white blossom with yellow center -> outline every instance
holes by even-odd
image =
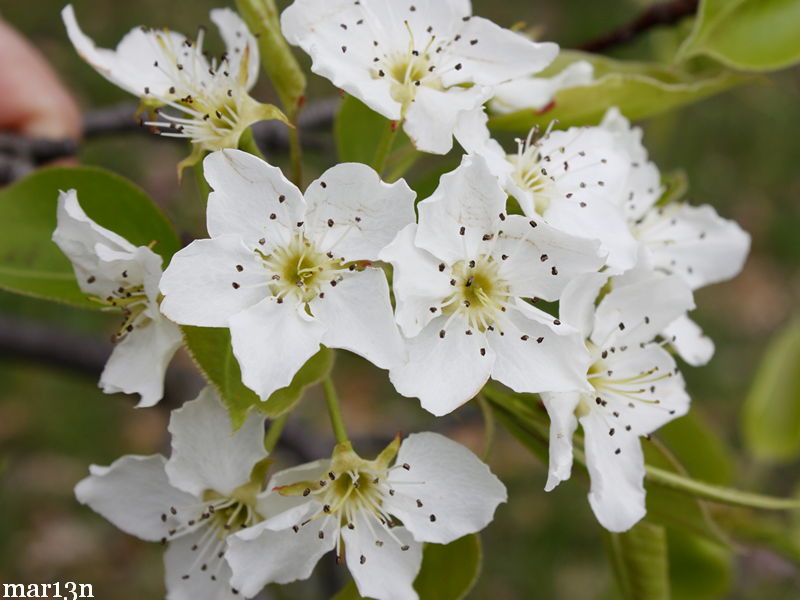
[[[303,48],[313,59],[312,70],[362,101],[375,111],[392,120],[404,120],[404,129],[419,150],[440,154],[446,154],[451,149],[453,132],[460,118],[477,109],[492,96],[494,85],[538,72],[555,58],[559,48],[553,43],[536,43],[480,17],[473,17],[470,0],[296,0],[282,14],[281,27],[289,42]]]
[[[645,515],[644,464],[639,438],[687,412],[689,401],[684,382],[671,355],[654,341],[664,327],[694,307],[691,293],[679,278],[652,272],[648,277],[630,285],[617,285],[595,306],[595,300],[608,279],[602,274],[587,276],[570,284],[562,297],[560,318],[583,333],[592,360],[587,374],[591,390],[540,394],[551,418],[549,475],[545,490],[550,491],[562,481],[569,478],[572,464],[572,438],[579,422],[583,430],[585,457],[591,480],[589,499],[592,508],[600,523],[610,531],[624,531],[631,527]]]
[[[178,323],[207,327],[230,327],[233,352],[241,366],[243,382],[265,400],[277,389],[287,386],[296,372],[322,345],[354,351],[384,369],[404,360],[403,344],[394,320],[384,271],[371,263],[404,225],[414,222],[413,193],[403,180],[386,185],[370,167],[354,163],[336,165],[310,184],[304,195],[278,169],[249,154],[234,149],[210,154],[204,161],[204,173],[213,190],[208,199],[207,226],[211,239],[196,240],[174,256],[161,281],[163,313]]]
[[[409,225],[380,255],[393,265],[397,320],[407,340],[409,361],[390,370],[391,381],[402,395],[420,398],[423,408],[437,415],[446,414],[473,397],[491,376],[519,392],[554,391],[588,387],[585,370],[589,355],[575,331],[533,305],[539,299],[556,302],[567,283],[576,276],[597,270],[604,264],[597,243],[560,233],[539,219],[506,214],[506,194],[481,157],[467,155],[458,169],[443,176],[435,194],[419,204],[419,225]]]
[[[161,275],[162,258],[146,246],[137,247],[118,235],[99,225],[86,215],[79,203],[76,190],[70,190],[59,194],[57,213],[57,226],[52,239],[72,262],[78,286],[94,302],[101,306],[102,310],[122,313],[122,322],[112,336],[114,348],[101,375],[99,384],[105,393],[123,392],[140,396],[139,406],[153,406],[163,397],[165,369],[183,340],[178,327],[162,316],[159,310],[159,282]]]
[[[411,435],[401,443],[399,436],[374,460],[364,460],[353,451],[349,442],[337,445],[331,460],[322,460],[277,473],[258,503],[259,511],[267,517],[265,521],[230,538],[228,556],[233,573],[232,584],[249,596],[255,594],[267,583],[283,583],[307,578],[322,555],[335,549],[338,564],[346,563],[362,596],[382,600],[415,600],[419,597],[411,586],[420,568],[423,542],[444,544],[484,528],[492,519],[496,507],[507,499],[505,487],[475,455],[462,446],[438,434],[425,432]]]
[[[248,94],[258,78],[259,56],[256,40],[239,16],[230,9],[211,10],[211,19],[218,27],[226,46],[226,52],[222,57],[209,59],[203,48],[205,31],[202,27],[194,41],[179,33],[164,29],[134,28],[121,41],[115,50],[99,48],[79,28],[72,5],[67,5],[61,13],[69,36],[79,54],[108,80],[141,99],[143,108],[157,111],[163,120],[143,122],[162,135],[189,139],[193,146],[192,154],[179,164],[179,171],[198,162],[206,151],[237,147],[241,135],[252,123],[267,119],[287,120],[275,106],[258,103]],[[160,107],[169,107],[174,112],[159,112]]]
[[[77,484],[75,489],[76,497],[125,532],[145,540],[158,542],[168,546],[165,555],[167,597],[173,600],[228,600],[243,596],[230,582],[231,572],[226,560],[227,539],[233,534],[262,521],[256,497],[262,490],[267,454],[263,447],[264,419],[253,415],[234,433],[226,410],[213,390],[207,387],[198,397],[172,412],[169,427],[172,437],[172,455],[168,460],[161,456],[123,456],[108,467],[90,466],[91,475]]]

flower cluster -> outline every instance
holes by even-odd
[[[710,361],[714,346],[687,315],[694,307],[693,290],[738,274],[748,253],[749,235],[707,206],[697,207],[670,199],[642,143],[642,133],[613,108],[597,126],[526,132],[510,152],[490,136],[484,104],[498,113],[521,107],[543,108],[559,87],[589,82],[592,68],[579,62],[550,80],[532,77],[557,56],[555,44],[537,43],[472,15],[469,0],[296,0],[280,17],[285,38],[310,54],[314,70],[405,130],[418,152],[447,153],[454,137],[466,152],[457,168],[443,175],[435,191],[415,205],[416,193],[402,178],[389,184],[370,166],[347,162],[328,169],[303,191],[276,167],[236,147],[241,133],[255,120],[275,115],[248,96],[259,63],[254,37],[230,10],[211,12],[229,48],[226,57],[209,63],[202,53],[202,31],[196,43],[169,31],[135,29],[113,51],[97,49],[78,29],[70,6],[63,11],[68,30],[79,52],[108,79],[142,98],[145,107],[168,106],[182,112],[151,124],[171,135],[190,137],[195,147],[188,165],[212,149],[201,165],[208,184],[207,239],[197,239],[175,254],[162,274],[159,258],[95,224],[80,208],[75,190],[62,194],[54,239],[73,262],[80,289],[124,316],[116,348],[100,381],[104,391],[138,393],[144,406],[161,398],[165,366],[181,342],[179,325],[228,329],[243,383],[267,403],[322,346],[352,351],[385,370],[397,391],[439,417],[477,396],[491,379],[519,393],[538,394],[551,422],[548,491],[570,476],[577,424],[591,479],[589,502],[600,523],[611,531],[626,531],[645,515],[644,462],[639,439],[689,410],[689,395],[670,348],[691,366]],[[382,600],[416,598],[413,586],[426,542],[444,544],[485,527],[506,495],[504,485],[468,450],[433,432],[395,439],[374,461],[360,458],[346,439],[339,439],[331,457],[273,474],[266,485],[267,454],[262,443],[264,419],[252,415],[236,433],[216,393],[210,388],[171,415],[172,457],[125,457],[106,468],[97,467],[76,489],[78,498],[130,534],[168,544],[166,563],[169,598],[253,597],[265,584],[307,578],[320,556],[332,550],[348,566],[361,594]]]

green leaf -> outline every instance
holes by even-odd
[[[255,409],[270,418],[276,418],[290,411],[301,398],[306,388],[324,379],[329,373],[333,364],[334,352],[324,347],[307,361],[295,375],[290,385],[273,393],[267,401],[262,402],[256,394],[242,383],[240,367],[232,351],[230,332],[228,328],[205,328],[185,326],[182,329],[187,348],[201,371],[209,382],[215,386],[229,412],[234,429],[238,429],[245,421],[250,410]]]
[[[684,600],[714,600],[728,596],[732,581],[732,551],[686,532],[667,529],[668,553],[671,589],[675,597]]]
[[[670,592],[667,541],[665,528],[642,520],[628,531],[621,533],[606,532],[607,547],[621,595],[624,600],[670,600]]]
[[[346,95],[341,103],[334,122],[334,133],[340,162],[358,162],[371,165],[381,140],[381,135],[389,125],[389,120],[372,110],[353,96]],[[409,140],[403,131],[399,131],[395,137],[391,150],[393,152],[411,144]],[[391,157],[386,167],[390,170],[394,165]]]
[[[575,60],[586,60],[592,63],[595,69],[595,81],[588,85],[562,89],[555,95],[552,108],[544,111],[526,110],[492,117],[489,122],[491,129],[524,132],[535,126],[546,127],[554,120],[558,120],[560,127],[591,125],[599,123],[608,108],[615,106],[629,119],[637,120],[667,111],[708,97],[748,80],[748,76],[724,70],[716,70],[693,75],[678,67],[644,62],[622,61],[575,51],[562,51],[559,57],[544,75],[559,71]]]
[[[770,71],[788,67],[800,60],[800,35],[798,31],[800,20],[800,2],[796,0],[702,0],[691,34],[679,49],[677,59],[682,60],[698,55],[704,54],[732,68],[751,71]]]
[[[760,363],[743,408],[742,423],[746,443],[752,453],[762,460],[776,462],[790,462],[800,456],[800,317],[796,317],[771,341]]]
[[[39,170],[0,191],[0,209],[4,217],[0,226],[0,289],[94,309],[100,308],[97,303],[89,302],[77,286],[71,263],[50,239],[56,226],[56,209],[59,190],[77,189],[79,203],[88,216],[104,227],[118,234],[137,246],[155,243],[153,250],[164,258],[164,267],[180,246],[180,241],[168,221],[143,190],[126,180],[108,171],[90,167],[54,167]]]
[[[471,591],[478,579],[482,562],[482,553],[479,535],[474,534],[465,536],[446,545],[436,544],[425,544],[421,569],[414,583],[414,588],[418,592],[420,600],[461,600]],[[364,600],[359,594],[355,582],[352,580],[335,595],[332,600]]]

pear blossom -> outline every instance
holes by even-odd
[[[631,232],[638,242],[640,248],[637,267],[620,278],[629,283],[647,275],[652,270],[679,275],[692,290],[732,278],[740,272],[749,251],[750,236],[734,221],[721,218],[710,205],[696,207],[678,200],[665,205],[658,204],[663,192],[658,169],[650,160],[642,142],[642,130],[632,126],[615,107],[605,114],[601,127],[613,135],[615,148],[626,155],[631,166],[622,199],[622,206]],[[714,345],[688,316],[682,314],[661,333],[668,340],[684,360],[695,367],[707,363],[714,351]]]
[[[392,0],[296,0],[282,13],[281,26],[288,41],[306,51],[313,59],[312,70],[362,101],[375,111],[392,120],[403,120],[404,129],[419,150],[439,154],[446,154],[452,146],[452,134],[460,118],[467,113],[479,108],[492,97],[494,87],[504,82],[537,73],[557,56],[558,46],[551,43],[536,43],[480,17],[473,17],[470,0],[411,0],[400,2]]]
[[[559,72],[549,77],[537,76],[522,78],[517,78],[499,85],[495,88],[494,95],[488,105],[490,112],[497,114],[506,114],[528,109],[543,111],[550,107],[557,92],[563,89],[588,85],[593,81],[594,69],[591,63],[581,60],[571,63]]]
[[[213,190],[208,199],[207,228],[211,239],[196,240],[174,256],[161,281],[162,312],[177,323],[207,327],[230,327],[233,351],[242,369],[242,381],[265,401],[277,389],[287,386],[296,372],[323,344],[356,352],[383,369],[404,359],[403,343],[394,320],[384,271],[370,263],[406,224],[414,222],[413,193],[404,181],[385,184],[371,168],[357,163],[338,164],[309,185],[304,197],[280,170],[249,154],[234,149],[210,154],[204,161],[204,173]]]
[[[419,225],[407,225],[379,257],[392,263],[397,321],[407,340],[409,360],[390,369],[390,379],[400,394],[420,398],[422,407],[436,415],[444,415],[475,396],[490,376],[519,392],[563,391],[587,386],[588,353],[576,331],[534,306],[527,300],[557,300],[571,278],[599,269],[603,263],[597,242],[576,238],[556,230],[540,220],[505,213],[506,194],[481,157],[466,155],[457,170],[443,176],[435,194],[419,204]]]
[[[599,522],[610,531],[626,531],[645,515],[644,462],[639,437],[648,435],[661,426],[687,412],[690,400],[685,390],[685,384],[672,356],[657,343],[653,341],[664,328],[694,306],[691,293],[678,276],[652,272],[649,277],[633,284],[616,286],[595,306],[595,299],[608,278],[603,274],[595,274],[570,282],[561,299],[560,316],[563,321],[579,329],[585,337],[592,361],[587,373],[592,389],[557,393],[542,393],[541,398],[551,418],[549,474],[545,490],[549,491],[570,476],[572,461],[572,438],[579,422],[583,430],[586,461],[591,481],[589,502]]]
[[[214,9],[210,14],[226,45],[226,51],[221,58],[209,60],[203,49],[205,30],[201,28],[195,42],[179,33],[165,29],[133,28],[120,42],[115,50],[97,48],[92,40],[85,35],[78,25],[72,5],[68,5],[61,11],[68,35],[79,54],[107,80],[141,99],[143,108],[154,109],[165,106],[174,109],[175,113],[159,112],[162,119],[143,123],[165,136],[189,139],[193,146],[192,154],[179,164],[179,171],[198,162],[206,151],[237,146],[241,135],[249,126],[258,121],[277,118],[286,121],[286,117],[275,107],[257,102],[248,94],[256,81],[259,68],[259,54],[256,40],[240,17],[230,9]]]
[[[624,154],[616,149],[612,134],[597,127],[576,127],[563,131],[553,130],[552,125],[541,136],[535,127],[526,138],[517,140],[517,151],[509,155],[498,142],[490,137],[485,124],[487,115],[475,112],[463,121],[456,132],[456,137],[465,150],[483,157],[508,194],[515,198],[525,215],[544,219],[549,225],[572,235],[600,241],[603,251],[607,253],[607,264],[611,272],[620,273],[636,265],[638,244],[630,232],[625,216],[619,205],[628,175],[628,163]]]
[[[123,322],[112,338],[115,346],[100,377],[99,385],[105,393],[123,392],[140,396],[139,406],[153,406],[163,397],[165,369],[183,341],[178,327],[162,316],[159,310],[159,285],[162,259],[147,246],[136,247],[120,236],[100,226],[86,215],[79,203],[76,190],[59,193],[57,209],[57,224],[52,239],[72,263],[77,282],[81,290],[107,311],[122,311]]]
[[[262,521],[256,495],[261,492],[260,472],[267,454],[263,444],[264,419],[253,415],[234,433],[227,413],[213,389],[208,386],[194,399],[171,413],[169,428],[172,438],[172,454],[169,460],[160,455],[144,456],[126,455],[107,467],[92,465],[89,476],[77,484],[75,492],[77,498],[123,531],[147,541],[156,541],[168,546],[165,555],[167,600],[220,600],[242,596],[230,583],[231,572],[225,558],[226,541],[233,533]]]
[[[375,460],[365,460],[356,455],[349,442],[338,444],[330,460],[321,460],[276,473],[259,499],[259,511],[268,516],[264,521],[229,538],[228,560],[233,572],[232,584],[246,595],[254,595],[268,582],[284,583],[308,577],[321,556],[335,549],[338,563],[346,562],[361,595],[379,600],[417,600],[412,584],[421,567],[423,542],[444,544],[484,528],[492,519],[496,507],[507,499],[506,488],[471,451],[439,434],[426,432],[411,435],[400,443],[399,435]]]

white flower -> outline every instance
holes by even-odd
[[[451,149],[454,127],[463,114],[479,107],[493,95],[493,87],[503,82],[538,72],[555,58],[559,47],[551,43],[538,44],[480,17],[472,17],[470,0],[410,0],[402,2],[391,0],[296,0],[281,17],[282,30],[290,43],[302,47],[313,59],[312,70],[362,101],[375,111],[392,120],[404,120],[405,131],[419,150],[443,155]]]
[[[225,559],[226,540],[231,534],[263,520],[257,508],[257,494],[262,491],[259,469],[253,469],[268,456],[263,445],[265,419],[251,416],[235,434],[226,412],[212,388],[206,388],[198,397],[172,413],[169,428],[172,438],[172,455],[168,461],[162,456],[124,456],[108,467],[90,466],[91,475],[77,484],[75,489],[76,497],[125,532],[145,540],[169,544],[165,556],[167,600],[221,600],[235,597],[237,593],[230,585],[231,572]]]
[[[403,180],[386,185],[370,167],[352,162],[332,167],[308,187],[304,197],[296,187],[284,178],[280,170],[249,154],[236,150],[226,150],[209,155],[204,162],[204,173],[214,191],[209,195],[207,221],[210,239],[196,240],[174,256],[161,282],[163,313],[179,323],[208,327],[230,327],[234,353],[241,367],[243,382],[266,401],[272,392],[289,384],[295,372],[323,345],[354,351],[384,369],[403,359],[402,341],[393,318],[387,281],[381,269],[370,265],[401,228],[414,221],[413,193]]]
[[[506,195],[482,158],[466,156],[457,170],[443,176],[435,194],[419,204],[419,225],[409,225],[380,256],[393,264],[397,322],[408,340],[409,361],[390,370],[391,381],[402,395],[419,397],[424,408],[436,415],[446,414],[473,397],[491,376],[519,392],[560,391],[588,386],[584,378],[589,356],[575,331],[532,305],[526,299],[557,301],[566,284],[575,276],[597,270],[603,263],[595,242],[576,238],[557,231],[539,220],[505,213]]]
[[[115,50],[99,48],[79,28],[72,5],[68,5],[61,11],[68,35],[79,54],[102,75],[111,82],[141,99],[144,107],[151,109],[164,106],[175,109],[176,114],[160,113],[164,120],[147,122],[149,126],[160,129],[163,136],[187,138],[194,144],[192,154],[179,164],[179,171],[198,162],[205,151],[237,146],[241,135],[252,123],[266,119],[286,119],[276,107],[258,103],[248,93],[255,83],[259,67],[259,55],[256,40],[239,16],[229,8],[211,10],[211,19],[217,26],[226,46],[226,53],[219,59],[207,60],[203,47],[205,31],[201,28],[195,42],[181,34],[165,29],[133,28],[120,42]]]
[[[412,586],[421,564],[423,542],[446,544],[465,535],[481,530],[491,521],[496,507],[507,499],[505,487],[474,454],[462,446],[438,434],[420,433],[409,436],[401,445],[399,436],[373,461],[363,460],[354,453],[349,442],[337,445],[331,460],[322,460],[277,473],[268,484],[269,492],[261,497],[258,508],[268,517],[264,522],[229,538],[228,560],[233,571],[232,583],[246,595],[253,595],[269,582],[285,583],[308,577],[321,556],[335,548],[338,562],[346,562],[361,595],[379,600],[414,600],[418,597]]]
[[[548,130],[540,137],[536,128],[530,131],[526,139],[517,141],[517,153],[507,154],[500,144],[490,137],[485,124],[487,116],[480,112],[473,112],[457,127],[456,138],[465,149],[486,159],[491,171],[500,179],[505,190],[516,199],[524,213],[531,217],[540,217],[557,229],[579,237],[599,240],[607,255],[607,264],[611,272],[620,273],[634,266],[636,262],[638,245],[631,233],[620,203],[628,176],[629,165],[625,155],[616,149],[612,134],[598,127],[577,127],[562,131]]]
[[[642,130],[631,126],[615,107],[606,113],[601,127],[613,134],[616,149],[626,155],[631,167],[623,196],[623,207],[631,232],[640,245],[639,259],[636,269],[622,276],[623,281],[631,282],[644,277],[652,270],[675,274],[682,278],[692,290],[732,278],[741,271],[750,248],[750,237],[736,222],[721,218],[710,205],[696,207],[677,201],[663,206],[657,204],[663,192],[658,169],[648,158],[647,152],[642,143]],[[714,351],[713,344],[693,321],[683,315],[661,333],[688,363],[697,366],[707,363]]]
[[[583,428],[586,462],[591,479],[590,504],[600,523],[610,531],[625,531],[645,515],[644,464],[639,438],[687,412],[689,401],[684,382],[671,355],[653,340],[668,324],[693,307],[692,294],[678,277],[652,273],[649,278],[627,286],[617,286],[603,298],[595,309],[594,302],[606,279],[605,275],[595,274],[572,282],[565,291],[560,304],[562,320],[583,331],[593,361],[587,373],[593,390],[562,393],[547,393],[540,395],[551,418],[550,445],[550,467],[546,490],[550,490],[570,476],[572,461],[572,436],[579,422]]]
[[[498,114],[505,114],[527,109],[532,109],[538,111],[545,111],[551,104],[556,93],[563,89],[588,85],[592,83],[594,70],[591,63],[581,60],[570,64],[560,72],[550,77],[536,77],[518,78],[498,85],[495,89],[494,96],[488,105],[491,112]]]
[[[115,347],[104,368],[99,384],[105,393],[135,393],[141,395],[139,406],[152,406],[162,399],[166,367],[183,340],[178,327],[159,313],[159,283],[162,259],[148,247],[136,247],[120,236],[100,226],[88,217],[79,205],[76,190],[70,190],[59,194],[57,213],[57,224],[52,239],[72,262],[77,282],[81,290],[109,311],[122,311],[124,319],[119,329],[112,337]]]

